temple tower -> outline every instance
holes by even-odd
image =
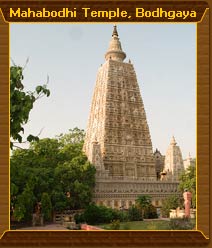
[[[84,151],[90,160],[95,166],[97,170],[97,178],[130,179],[134,179],[144,181],[156,181],[155,161],[152,149],[152,144],[144,106],[140,92],[134,68],[130,61],[124,62],[126,55],[121,46],[116,26],[114,28],[108,50],[105,55],[105,62],[98,70],[89,118],[84,145]]]
[[[93,195],[93,201],[97,204],[120,209],[129,208],[136,200],[139,195],[150,195],[155,206],[160,207],[163,199],[173,194],[178,194],[178,181],[171,181],[167,180],[166,171],[161,179],[160,172],[163,168],[164,162],[164,158],[158,150],[153,154],[152,145],[150,134],[143,103],[135,71],[131,62],[125,62],[126,55],[122,48],[119,38],[116,26],[114,28],[108,50],[105,55],[105,62],[98,70],[86,133],[85,141],[83,149],[89,160],[96,168],[96,180]]]
[[[195,160],[191,158],[191,157],[190,153],[189,153],[187,158],[183,161],[184,163],[184,169],[186,170],[191,166],[195,166]]]
[[[171,140],[170,144],[167,150],[165,158],[165,163],[164,170],[167,174],[167,179],[175,181],[178,181],[179,176],[184,170],[184,166],[181,151],[179,146],[177,146],[177,142],[175,140],[174,135]]]

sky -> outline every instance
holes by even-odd
[[[24,126],[25,134],[38,135],[41,130],[40,138],[48,137],[52,138],[75,127],[86,129],[97,72],[98,68],[105,62],[104,56],[108,48],[112,33],[113,25],[109,24],[10,24],[10,56],[16,65],[25,66],[28,57],[29,61],[24,70],[24,89],[33,91],[37,85],[42,85],[46,83],[49,76],[48,88],[52,91],[50,97],[44,97],[36,102],[30,114],[29,122]],[[147,117],[154,151],[157,147],[164,156],[174,134],[177,143],[180,147],[184,159],[190,153],[192,157],[196,157],[196,24],[118,24],[117,27],[123,51],[127,54],[126,63],[130,59],[135,69]]]

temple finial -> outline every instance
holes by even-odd
[[[123,52],[120,41],[119,40],[117,29],[117,26],[115,25],[114,24],[113,29],[112,38],[110,42],[108,50],[105,55],[106,60],[111,60],[118,61],[122,62],[126,57],[126,54]]]
[[[114,27],[112,37],[116,36],[117,38],[118,36],[117,27],[114,23]]]

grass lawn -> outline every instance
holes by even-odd
[[[125,222],[121,222],[120,225],[120,229],[118,230],[170,230],[169,225],[169,221],[165,220],[155,220],[147,221],[143,220],[145,221],[141,221]],[[111,224],[103,224],[101,225],[98,226],[104,229],[109,229],[110,225]]]

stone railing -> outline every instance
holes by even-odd
[[[75,214],[79,214],[83,213],[84,210],[66,210],[61,213],[62,212],[55,212],[53,216],[53,222],[55,223],[59,223],[61,224],[65,221],[63,220],[67,221],[71,221],[70,222],[74,221],[74,216]]]
[[[112,182],[105,182],[107,181],[99,183],[97,181],[94,193],[95,195],[101,193],[117,194],[118,193],[127,194],[131,193],[131,194],[135,193],[136,194],[162,194],[166,193],[173,194],[178,194],[178,183],[162,182],[156,182],[158,181],[152,182],[118,182],[120,183]]]
[[[144,177],[126,176],[111,176],[107,175],[108,171],[104,174],[100,172],[96,175],[96,181],[99,182],[116,182],[114,181],[121,182],[156,182],[161,184],[162,183],[177,183],[180,181],[175,180],[172,178],[170,178],[164,181],[158,180],[157,181],[156,177]]]

